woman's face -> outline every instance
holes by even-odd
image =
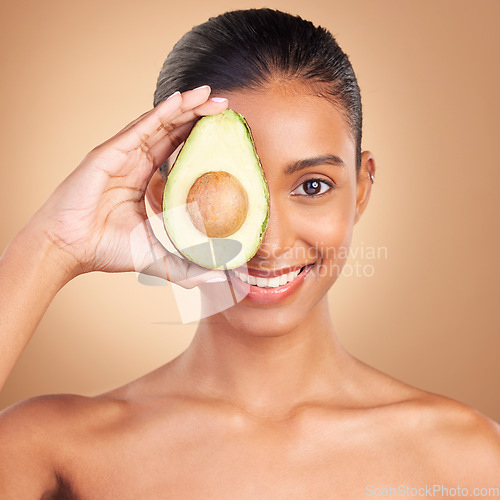
[[[358,176],[355,167],[355,144],[346,121],[334,105],[324,98],[312,95],[300,84],[286,84],[285,86],[275,85],[264,90],[254,91],[243,90],[223,95],[229,99],[229,107],[244,116],[251,129],[270,192],[270,215],[267,230],[260,248],[247,265],[235,270],[253,276],[276,275],[308,266],[292,282],[277,288],[266,288],[244,285],[250,292],[242,301],[220,313],[235,329],[259,336],[276,336],[286,333],[305,321],[318,303],[326,298],[326,293],[337,278],[347,258],[353,227],[367,200],[368,186],[367,158],[369,154],[363,152],[363,164]],[[230,271],[231,280],[236,287],[241,284],[235,272]]]

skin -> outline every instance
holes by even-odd
[[[257,305],[246,300],[200,321],[194,340],[184,353],[154,372],[123,387],[97,397],[59,396],[36,398],[6,410],[0,419],[0,497],[5,498],[55,498],[63,491],[71,498],[281,499],[328,498],[358,499],[366,496],[368,484],[374,487],[443,485],[449,487],[499,487],[500,433],[496,423],[463,404],[408,386],[358,361],[341,347],[331,320],[326,295],[344,263],[337,252],[350,244],[353,228],[367,206],[371,187],[368,174],[376,172],[372,153],[363,152],[361,168],[356,172],[354,143],[345,120],[332,103],[310,94],[303,85],[279,82],[257,91],[241,91],[225,95],[231,108],[243,114],[251,127],[270,191],[271,213],[264,241],[247,267],[265,269],[317,263],[296,293],[277,304]],[[181,141],[175,140],[151,164],[147,193],[153,208],[160,212],[163,179],[154,169]],[[327,154],[340,156],[345,165],[320,164],[287,176],[283,169],[299,160]],[[336,187],[320,198],[310,198],[299,194],[303,181],[315,178],[335,183]],[[63,283],[80,266],[82,258],[71,255],[64,261]],[[216,294],[226,283],[207,284],[196,278],[201,289]],[[47,253],[60,256],[51,244]],[[207,102],[211,112],[221,111]]]

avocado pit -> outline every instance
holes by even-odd
[[[247,216],[249,206],[247,192],[237,178],[225,171],[209,171],[198,177],[190,189],[186,200],[188,213],[194,226],[201,232],[212,238],[225,238],[235,233],[243,224]]]

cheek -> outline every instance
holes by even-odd
[[[301,219],[301,239],[310,247],[317,249],[318,254],[325,260],[340,257],[348,251],[351,241],[354,222],[355,208],[355,203],[326,204],[321,210],[315,210],[308,218],[304,213]]]

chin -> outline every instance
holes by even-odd
[[[315,294],[311,293],[297,301],[293,301],[279,306],[265,307],[253,304],[250,305],[243,300],[234,306],[216,315],[219,323],[224,331],[224,324],[238,334],[250,337],[260,337],[264,338],[285,336],[308,325],[315,315],[315,310],[319,304],[324,302],[328,308],[327,292],[331,285],[324,282],[321,287],[318,282]]]
[[[302,314],[298,311],[291,315],[283,310],[281,314],[275,310],[268,310],[245,307],[240,303],[221,313],[227,323],[239,334],[243,336],[264,338],[285,336],[296,329],[306,318],[308,314]]]

